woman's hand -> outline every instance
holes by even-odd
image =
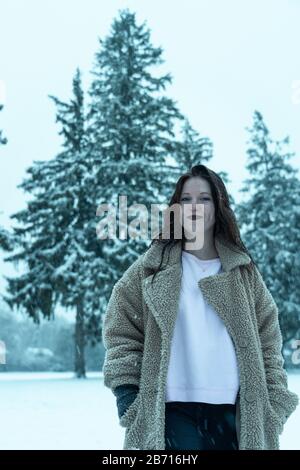
[[[139,388],[137,385],[131,384],[124,384],[126,385],[121,385],[115,388],[114,393],[116,397],[117,401],[118,413],[119,419],[123,416],[129,407],[133,402],[138,394]]]

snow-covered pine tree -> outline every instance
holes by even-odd
[[[300,183],[295,170],[287,161],[295,154],[289,152],[286,147],[289,143],[288,137],[280,141],[273,140],[260,112],[255,111],[253,124],[252,128],[247,128],[250,134],[249,147],[247,151],[248,157],[248,162],[246,167],[250,174],[250,178],[246,179],[240,191],[247,194],[248,199],[239,203],[237,210],[239,223],[245,243],[251,252],[269,289],[275,300],[279,311],[279,319],[282,331],[284,345],[293,338],[299,337],[300,325],[300,314],[299,310],[300,298],[300,261],[299,257],[300,235]]]
[[[178,141],[176,151],[172,156],[176,161],[178,169],[178,176],[191,168],[197,164],[202,164],[206,165],[211,159],[213,155],[213,142],[207,137],[202,137],[192,126],[187,117],[185,116],[183,125],[181,127],[181,139]]]
[[[73,98],[70,103],[65,103],[50,95],[57,107],[56,121],[61,125],[60,133],[63,138],[63,151],[50,161],[37,161],[27,170],[28,176],[19,186],[32,197],[25,209],[11,216],[19,223],[14,232],[19,251],[8,257],[6,261],[23,262],[25,269],[20,277],[6,277],[8,284],[8,292],[5,299],[11,307],[20,307],[36,322],[40,322],[40,314],[49,319],[54,317],[55,306],[59,303],[66,308],[76,309],[75,340],[75,370],[77,377],[85,377],[84,347],[85,343],[85,318],[88,314],[86,307],[86,293],[89,282],[89,271],[86,265],[95,258],[95,251],[91,252],[90,239],[93,234],[93,248],[100,250],[95,241],[95,203],[92,190],[94,182],[85,134],[84,99],[81,83],[80,72],[77,68],[73,83]]]
[[[200,164],[208,165],[213,156],[213,144],[209,137],[200,136],[199,132],[193,128],[188,118],[184,116],[184,121],[180,131],[180,138],[173,145],[174,150],[172,156],[175,161],[175,166],[174,171],[169,174],[167,182],[169,188],[170,194],[172,193],[175,185],[175,183],[181,174],[189,170],[193,165]],[[229,183],[230,181],[227,171],[218,171],[218,175],[222,178],[225,184]],[[234,206],[235,202],[233,196],[229,193],[230,204]],[[170,195],[168,195],[168,200],[170,199]]]
[[[137,25],[135,14],[126,9],[119,12],[119,16],[114,20],[109,34],[104,40],[100,40],[100,49],[96,54],[92,72],[94,76],[89,93],[91,97],[88,116],[88,128],[89,140],[92,145],[93,159],[98,161],[98,173],[95,178],[100,182],[97,193],[97,205],[110,202],[117,210],[117,228],[120,227],[118,211],[120,194],[126,196],[128,209],[134,203],[144,204],[147,208],[146,221],[148,228],[146,235],[147,239],[136,239],[127,237],[127,223],[121,227],[125,232],[125,239],[120,239],[120,231],[117,231],[115,239],[97,240],[103,247],[109,280],[95,295],[107,300],[114,284],[126,269],[149,244],[150,232],[150,211],[152,203],[159,204],[166,201],[165,195],[170,191],[166,183],[167,177],[174,168],[166,163],[166,159],[172,151],[175,138],[174,126],[182,117],[173,100],[166,96],[164,90],[171,81],[170,74],[158,76],[154,71],[162,62],[162,49],[151,44],[149,31],[144,24]],[[128,223],[132,222],[132,218],[138,217],[140,213],[128,214]]]

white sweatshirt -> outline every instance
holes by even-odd
[[[239,378],[238,365],[234,346],[231,338],[224,323],[212,307],[204,299],[200,288],[197,283],[201,278],[222,272],[220,258],[209,260],[201,260],[194,255],[182,250],[182,264],[183,270],[179,306],[171,347],[165,401],[184,401],[201,402],[217,404],[227,403],[231,404],[235,403],[239,387]]]

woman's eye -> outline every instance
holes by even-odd
[[[200,198],[200,200],[210,200],[210,198],[208,197],[202,197],[204,198]],[[190,198],[182,198],[181,201],[187,200]]]

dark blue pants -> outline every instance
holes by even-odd
[[[165,442],[166,450],[238,450],[238,444],[236,432],[235,418],[236,408],[236,404],[215,404],[196,402],[181,402],[166,402],[165,413]]]

